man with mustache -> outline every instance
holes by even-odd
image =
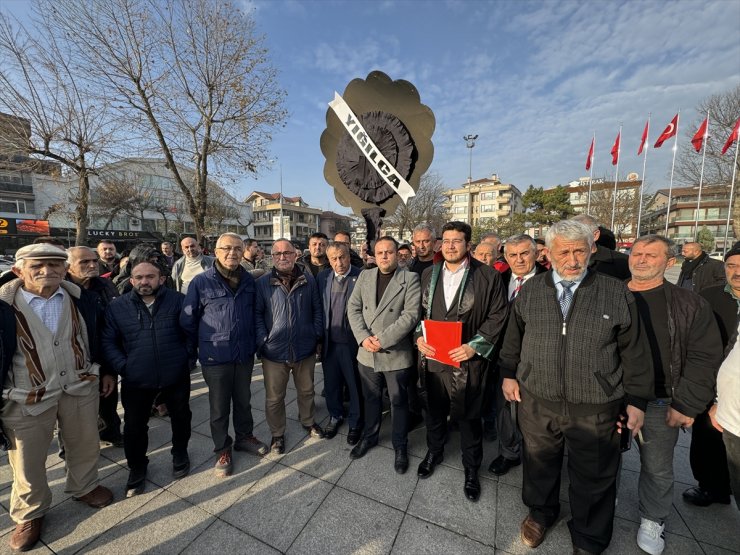
[[[556,522],[560,511],[559,492],[563,456],[567,449],[571,516],[569,524],[574,553],[601,553],[611,541],[616,497],[616,479],[619,467],[619,438],[616,424],[622,410],[626,411],[628,433],[636,434],[641,428],[647,403],[653,396],[653,378],[649,352],[640,328],[634,298],[622,281],[587,269],[594,240],[592,231],[582,223],[566,220],[551,225],[546,237],[553,269],[534,276],[524,283],[513,304],[499,360],[506,401],[518,401],[518,419],[523,440],[523,500],[530,512],[521,525],[521,538],[524,544],[533,548],[541,544],[548,528]]]
[[[704,411],[714,398],[715,376],[721,361],[721,347],[719,334],[710,306],[696,294],[668,282],[664,278],[665,271],[675,263],[673,241],[657,235],[644,235],[634,241],[629,258],[629,265],[632,277],[627,285],[635,297],[641,321],[648,339],[653,366],[655,400],[648,403],[642,433],[639,438],[641,467],[638,491],[641,524],[637,534],[637,544],[644,551],[652,555],[660,555],[665,548],[664,523],[670,510],[673,498],[673,459],[680,428],[686,429],[692,426],[696,416]]]

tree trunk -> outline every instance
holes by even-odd
[[[88,239],[88,212],[90,188],[88,174],[86,170],[82,170],[79,174],[78,178],[79,182],[77,200],[77,205],[75,209],[76,231],[75,246],[86,246]]]

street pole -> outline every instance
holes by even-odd
[[[479,136],[470,134],[462,138],[466,141],[466,147],[470,150],[469,159],[469,169],[468,184],[472,183],[472,154],[473,150],[472,150],[475,146],[475,141]]]
[[[279,164],[280,174],[280,199],[279,197],[280,205],[280,238],[284,237],[283,202],[283,185],[282,168],[282,164]]]

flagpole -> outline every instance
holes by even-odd
[[[617,150],[617,162],[616,167],[614,189],[612,210],[611,225],[610,229],[613,233],[614,231],[615,216],[617,193],[618,175],[621,147],[621,137],[622,125],[620,125],[619,134],[618,133],[619,142]]]
[[[724,238],[723,255],[727,253],[728,247],[727,247],[730,222],[733,204],[733,198],[736,174],[738,157],[738,150],[740,147],[740,140],[736,140],[736,151],[734,159],[732,178],[728,210],[725,233]]]
[[[695,217],[694,230],[694,241],[698,241],[698,234],[699,230],[698,228],[700,204],[701,200],[703,181],[703,175],[705,160],[707,141],[708,143],[709,127],[709,118],[710,114],[708,109],[707,114],[707,125],[704,133],[703,140],[702,162],[701,166],[697,205]]]
[[[595,130],[592,139],[592,150],[590,163],[589,184],[587,202],[587,209],[586,214],[590,215],[591,197],[592,188],[593,166],[594,168],[593,160],[595,156]]]
[[[637,229],[635,234],[635,238],[640,238],[640,231],[642,208],[643,194],[645,181],[646,165],[647,156],[649,148],[649,129],[651,116],[651,112],[649,114],[647,125],[647,133],[644,144],[645,152],[644,151],[643,171],[641,184],[639,192],[638,217],[637,222]]]
[[[668,238],[668,231],[670,208],[672,193],[672,189],[674,173],[676,155],[677,149],[678,129],[680,121],[680,110],[679,110],[676,117],[676,132],[674,136],[673,158],[669,186],[669,190],[665,222],[665,237]]]

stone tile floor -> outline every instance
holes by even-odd
[[[380,445],[358,461],[349,460],[350,446],[345,442],[346,424],[334,440],[309,439],[298,421],[294,389],[288,392],[287,454],[262,458],[235,452],[233,477],[217,480],[211,471],[215,460],[209,435],[207,390],[200,374],[194,373],[192,386],[193,436],[190,444],[191,474],[180,481],[171,480],[170,431],[167,418],[150,419],[150,461],[147,489],[143,495],[125,499],[125,484],[128,473],[122,449],[107,447],[100,452],[101,482],[113,490],[116,502],[103,510],[89,509],[64,494],[64,463],[58,458],[54,441],[47,462],[54,503],[45,520],[41,543],[30,553],[187,554],[227,553],[252,554],[480,554],[533,552],[519,541],[519,526],[527,511],[521,501],[521,466],[499,479],[485,470],[497,453],[493,443],[485,443],[481,501],[473,505],[462,494],[463,473],[459,455],[459,434],[451,433],[444,462],[430,479],[419,481],[414,470],[426,451],[423,426],[410,434],[410,471],[401,477],[394,472],[388,421],[384,422]],[[676,480],[673,507],[666,526],[666,555],[703,553],[712,554],[740,553],[740,513],[734,505],[697,508],[683,503],[680,492],[694,483],[688,463],[689,434],[681,434],[675,457]],[[638,454],[634,448],[624,456],[613,540],[608,554],[642,554],[634,542],[639,523],[637,500]],[[567,472],[564,476],[561,493],[562,517],[536,552],[542,554],[570,554],[571,546],[566,524],[569,515]],[[13,525],[7,514],[12,476],[6,460],[0,460],[0,503],[4,509],[0,517],[0,553],[10,552],[6,542]],[[260,366],[256,365],[253,383],[255,434],[264,441],[270,441],[264,414],[264,390]],[[316,413],[319,423],[327,419],[320,365],[316,373]]]

